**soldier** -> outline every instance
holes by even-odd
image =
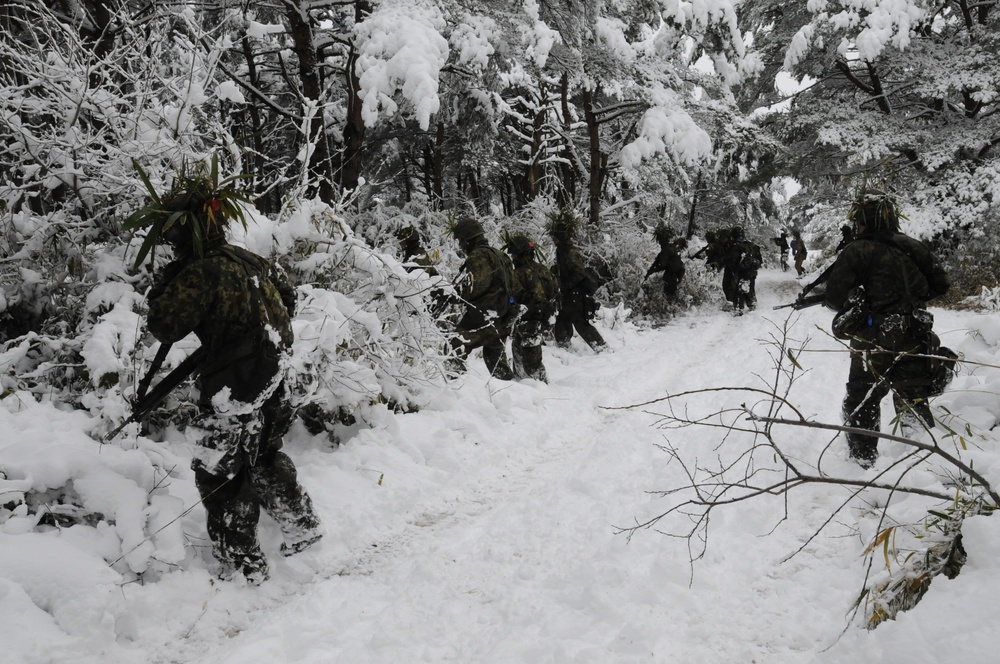
[[[734,315],[743,315],[744,309],[753,310],[756,306],[755,284],[758,271],[762,263],[760,247],[754,243],[746,240],[743,227],[734,227],[729,234],[729,240],[725,246],[723,282],[723,289],[727,299],[732,303]]]
[[[854,239],[854,231],[850,225],[844,224],[840,229],[842,236],[840,241],[835,249],[835,253],[838,253]]]
[[[668,301],[673,301],[676,295],[685,271],[685,266],[680,256],[669,228],[661,224],[657,226],[654,235],[660,247],[660,250],[653,263],[647,271],[645,279],[658,272],[663,272],[663,293]]]
[[[457,361],[463,369],[466,358],[471,350],[482,347],[484,360],[492,376],[504,380],[510,380],[514,377],[507,358],[505,346],[516,310],[514,298],[514,271],[510,258],[500,251],[490,246],[480,223],[470,216],[464,216],[454,224],[453,233],[459,244],[460,251],[466,256],[454,288],[467,307],[456,327],[456,334],[451,343]]]
[[[549,227],[549,233],[556,247],[556,271],[560,296],[559,309],[553,331],[556,342],[560,347],[569,348],[574,329],[596,353],[606,349],[606,342],[590,321],[599,308],[594,296],[598,285],[592,272],[588,269],[581,253],[573,244],[576,226],[576,221],[571,210],[562,210],[552,216]]]
[[[163,345],[178,341],[193,331],[207,351],[208,359],[200,368],[197,384],[200,390],[199,413],[193,422],[199,431],[198,450],[191,466],[207,517],[207,529],[216,559],[221,563],[220,578],[228,579],[241,575],[252,585],[268,579],[269,567],[256,535],[261,507],[279,524],[283,538],[281,553],[289,556],[314,544],[323,535],[310,498],[298,482],[295,464],[281,450],[283,436],[290,428],[293,412],[287,401],[280,368],[293,340],[290,318],[295,311],[295,293],[279,269],[255,253],[227,244],[226,231],[233,217],[244,219],[232,190],[220,189],[208,178],[179,178],[162,208],[150,206],[137,213],[149,221],[181,212],[181,216],[162,237],[172,248],[175,259],[162,270],[148,296],[148,328]]]
[[[799,277],[803,276],[805,272],[803,264],[807,256],[807,249],[799,231],[795,230],[793,234],[792,246],[795,268]]]
[[[786,231],[782,230],[779,237],[772,239],[779,249],[780,259],[779,258],[782,271],[788,271],[789,244]]]
[[[550,269],[538,261],[536,244],[525,234],[516,234],[507,238],[505,249],[512,259],[514,266],[517,302],[519,306],[519,314],[514,325],[511,341],[513,369],[515,378],[530,378],[544,382],[548,382],[542,355],[542,344],[545,334],[551,329],[557,309],[558,284]]]
[[[834,332],[839,338],[850,339],[851,361],[843,407],[846,425],[878,432],[880,421],[880,401],[891,391],[896,412],[905,432],[914,431],[922,424],[927,427],[934,425],[927,399],[937,391],[928,359],[913,356],[935,351],[936,337],[932,331],[933,316],[923,308],[929,300],[946,294],[950,280],[929,249],[920,242],[899,232],[899,216],[895,200],[882,191],[862,188],[847,215],[855,224],[856,239],[844,247],[831,268],[826,284],[825,305],[839,313],[834,320]],[[877,437],[848,432],[849,456],[864,468],[870,468],[877,458]]]
[[[396,233],[396,238],[399,240],[404,262],[408,270],[422,269],[430,276],[437,276],[438,274],[434,261],[422,245],[420,233],[414,226],[406,226],[399,229]]]

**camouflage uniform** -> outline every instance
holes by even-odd
[[[280,449],[292,418],[278,370],[280,353],[286,352],[293,340],[289,316],[294,313],[295,293],[281,274],[262,257],[219,241],[209,246],[201,259],[187,253],[166,267],[149,295],[148,327],[161,343],[173,343],[194,332],[208,353],[198,378],[201,411],[196,423],[203,433],[192,467],[207,516],[207,528],[216,558],[223,564],[223,575],[242,572],[251,582],[266,579],[268,567],[257,538],[257,525],[261,506],[279,524],[284,538],[282,552],[294,553],[320,538],[319,523],[308,495],[298,483],[294,464]]]
[[[803,276],[805,272],[803,264],[808,254],[807,249],[799,232],[793,232],[793,237],[792,244],[794,249],[793,254],[795,268],[798,276]]]
[[[675,296],[685,272],[685,266],[673,242],[668,240],[660,243],[660,251],[645,275],[647,278],[657,272],[663,272],[663,292],[668,300],[672,300]]]
[[[759,246],[745,239],[742,229],[736,228],[732,232],[725,249],[723,280],[723,290],[727,300],[732,303],[734,314],[741,315],[745,309],[753,310],[756,306],[755,284],[759,268],[762,262],[762,256]]]
[[[851,363],[843,407],[846,424],[853,427],[878,431],[881,419],[880,402],[891,391],[896,412],[907,429],[918,427],[920,421],[931,427],[934,422],[926,399],[932,394],[929,359],[910,356],[914,353],[926,353],[932,337],[930,313],[922,309],[926,302],[947,292],[950,280],[930,251],[919,241],[888,229],[866,231],[842,249],[830,271],[826,284],[825,305],[842,313],[861,287],[865,296],[860,314],[861,326],[851,334]],[[850,455],[867,468],[877,458],[877,437],[859,434],[847,434]]]
[[[512,257],[515,271],[516,297],[520,312],[513,328],[512,339],[513,372],[516,378],[531,378],[544,382],[548,382],[542,355],[542,344],[545,334],[551,329],[556,310],[557,282],[549,268],[536,260],[534,244],[526,236],[517,236],[507,243],[507,249]]]
[[[574,328],[591,348],[598,352],[606,348],[606,343],[600,334],[590,321],[599,307],[593,295],[597,289],[597,285],[580,251],[567,239],[557,240],[556,265],[560,296],[559,310],[553,330],[556,342],[561,346],[568,347],[572,337]]]
[[[455,288],[460,299],[466,303],[466,310],[456,327],[457,336],[452,339],[452,349],[462,362],[473,349],[481,347],[485,362],[492,376],[504,380],[511,380],[513,375],[506,353],[506,341],[510,335],[515,306],[511,300],[515,288],[512,263],[507,255],[489,245],[477,221],[467,217],[456,225],[456,234],[467,257],[461,268]]]
[[[774,242],[779,250],[779,260],[782,271],[787,271],[788,267],[789,245],[787,238],[787,232],[782,231],[779,237],[773,239]]]

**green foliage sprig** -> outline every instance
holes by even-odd
[[[205,162],[198,163],[190,174],[184,164],[167,194],[160,196],[153,186],[147,174],[136,160],[133,165],[149,194],[150,203],[131,214],[122,225],[123,230],[133,232],[146,229],[146,234],[135,261],[135,268],[139,267],[148,255],[152,261],[156,248],[165,237],[181,239],[190,246],[195,255],[199,257],[203,255],[205,239],[222,233],[233,220],[238,220],[246,230],[247,226],[244,204],[253,204],[245,191],[232,185],[235,181],[252,176],[240,174],[219,180],[218,155],[213,155],[206,173]]]

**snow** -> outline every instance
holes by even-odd
[[[774,311],[772,305],[792,300],[802,284],[787,272],[763,271],[758,282],[759,309],[740,318],[708,305],[653,329],[604,319],[598,324],[612,350],[595,356],[577,337],[571,349],[544,348],[550,383],[495,381],[475,357],[466,376],[431,395],[421,411],[402,415],[372,408],[363,427],[336,447],[296,425],[285,442],[323,521],[326,536],[318,546],[288,560],[278,556],[279,530],[266,516],[261,523],[261,543],[272,564],[272,578],[257,588],[217,581],[187,460],[192,449],[182,432],[168,431],[162,443],[132,436],[104,447],[88,439],[89,415],[63,411],[26,393],[7,394],[0,403],[0,512],[15,483],[56,485],[71,471],[94,480],[76,488],[87,505],[112,512],[142,493],[153,493],[147,531],[164,528],[142,554],[170,558],[137,581],[127,583],[113,552],[132,547],[139,524],[117,524],[110,530],[81,525],[28,532],[25,513],[8,515],[0,536],[0,631],[4,661],[32,664],[427,662],[525,663],[744,662],[790,663],[994,661],[1000,538],[993,518],[971,517],[963,530],[969,561],[955,580],[937,577],[919,606],[870,632],[862,628],[851,606],[882,558],[862,553],[877,521],[864,504],[885,494],[851,495],[836,485],[809,485],[782,496],[763,497],[714,511],[707,543],[668,536],[692,525],[668,516],[629,536],[618,529],[651,520],[675,503],[667,492],[687,483],[681,461],[706,465],[731,456],[750,435],[706,426],[670,427],[665,395],[726,386],[765,387],[774,375],[774,342],[787,336],[804,370],[789,391],[789,400],[808,418],[837,424],[847,366],[846,352],[827,333],[831,314],[821,308]],[[974,406],[986,429],[997,421],[995,370],[971,362],[995,365],[1000,326],[991,315],[934,309],[942,341],[971,360],[935,406],[938,417]],[[814,459],[825,446],[824,470],[851,478],[869,478],[904,451],[899,443],[883,442],[876,471],[864,471],[846,459],[843,441],[819,430],[780,426],[775,433],[799,459]],[[747,429],[741,404],[755,409],[760,393],[711,391],[671,400],[693,418],[727,408],[738,428]],[[999,480],[989,431],[968,447],[978,469]],[[894,514],[920,517],[928,501],[911,496],[898,502]],[[903,480],[917,486],[941,487],[937,473],[926,471]],[[848,507],[821,531],[823,524],[846,500]]]

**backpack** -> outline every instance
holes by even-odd
[[[252,313],[256,318],[257,326],[231,342],[224,350],[208,360],[201,367],[201,384],[204,398],[210,398],[224,388],[229,386],[231,399],[247,403],[253,403],[272,386],[277,384],[275,377],[280,373],[282,351],[269,334],[267,326],[272,315],[271,310],[276,307],[284,307],[274,285],[267,276],[268,264],[254,255],[225,247],[220,250],[221,254],[240,265],[245,273],[250,287]]]
[[[762,266],[762,257],[759,247],[754,243],[743,241],[740,248],[742,252],[739,262],[739,270],[747,272],[757,270]]]
[[[502,320],[510,318],[517,313],[516,282],[513,264],[509,256],[494,247],[486,247],[489,256],[494,278],[494,282],[488,297],[484,297],[483,301],[487,308],[496,311],[498,317]]]

